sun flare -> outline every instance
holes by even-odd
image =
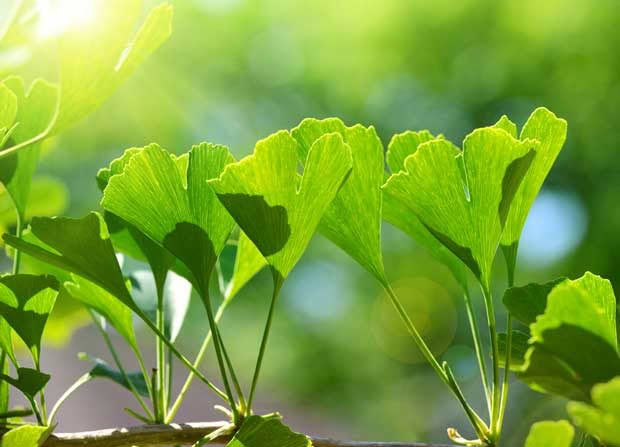
[[[94,0],[37,0],[37,6],[39,17],[38,34],[41,38],[45,39],[57,36],[71,28],[83,26],[92,22],[95,16],[95,7]]]

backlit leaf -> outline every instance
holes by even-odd
[[[303,178],[297,175],[298,149],[296,140],[287,131],[281,131],[258,142],[253,154],[236,163],[227,166],[220,178],[209,181],[221,201],[240,227],[268,261],[276,280],[285,279],[304,252],[322,217],[349,173],[352,165],[351,152],[339,134],[326,135],[317,140],[310,150],[305,164]]]
[[[94,283],[87,280],[76,275],[72,275],[72,281],[64,283],[64,287],[71,296],[104,317],[130,345],[134,351],[138,350],[137,342],[132,321],[132,312],[130,308],[124,304],[103,288]]]
[[[540,315],[544,313],[547,305],[547,299],[549,294],[553,288],[568,279],[562,277],[543,284],[533,283],[524,286],[508,288],[503,296],[503,303],[513,316],[524,324],[529,325],[535,322],[536,318]]]
[[[540,142],[536,150],[536,156],[518,188],[507,216],[505,227],[501,242],[502,247],[508,248],[518,243],[524,225],[530,209],[561,149],[566,138],[567,124],[565,120],[558,118],[546,108],[540,107],[531,114],[523,128],[520,135],[521,140],[533,139]]]
[[[59,133],[90,113],[106,100],[128,76],[155,50],[171,35],[172,7],[166,3],[153,8],[133,39],[132,37],[142,8],[141,0],[107,0],[97,2],[97,15],[96,20],[81,27],[73,27],[62,35],[59,42],[60,96],[58,115],[51,133]]]
[[[387,283],[384,270],[381,249],[381,187],[384,176],[384,165],[383,146],[373,126],[367,128],[359,124],[348,128],[337,117],[323,120],[306,119],[290,132],[298,143],[298,152],[302,165],[307,159],[307,155],[315,141],[324,135],[335,132],[339,134],[350,148],[353,160],[351,173],[323,215],[319,226],[319,230],[383,283]]]
[[[525,443],[525,447],[571,447],[574,434],[574,429],[568,421],[561,420],[559,421],[544,421],[533,424]]]
[[[126,164],[121,174],[111,176],[105,189],[102,204],[105,209],[133,225],[182,261],[193,275],[193,281],[202,297],[206,296],[209,280],[219,254],[223,248],[234,226],[233,220],[219,202],[205,180],[217,177],[228,163],[235,161],[227,148],[204,143],[193,147],[190,152],[186,178],[173,156],[154,143],[135,153]]]
[[[571,416],[574,423],[588,433],[606,443],[616,445],[620,444],[620,377],[617,377],[608,382],[595,385],[592,389],[592,399],[593,405],[589,405],[581,402],[570,402],[567,407],[568,412]]]
[[[512,347],[511,360],[510,367],[511,371],[520,371],[524,365],[525,359],[525,355],[530,346],[528,345],[529,335],[523,332],[517,330],[513,330],[511,345]],[[500,367],[505,368],[506,358],[507,337],[506,333],[498,333],[499,359]]]
[[[268,418],[255,415],[249,417],[245,420],[240,428],[226,447],[264,447],[268,446],[289,447],[311,447],[312,443],[308,437],[302,434],[294,432],[278,418]]]
[[[385,192],[403,203],[420,219],[430,232],[465,263],[477,277],[485,288],[489,287],[491,268],[512,199],[535,154],[536,141],[518,141],[503,130],[495,128],[484,128],[476,130],[465,138],[463,153],[445,139],[436,139],[420,145],[415,153],[405,159],[405,171],[392,175],[383,188]]]
[[[41,447],[50,435],[54,427],[37,426],[31,425],[25,425],[13,429],[4,434],[0,439],[0,447]]]
[[[248,237],[241,230],[239,238],[232,277],[227,286],[225,294],[225,299],[230,300],[244,287],[247,282],[255,276],[261,269],[267,265],[267,261]]]
[[[402,231],[424,247],[438,260],[448,267],[463,289],[467,289],[467,278],[463,263],[430,232],[427,228],[407,206],[404,202],[383,190],[383,218],[389,223]],[[408,131],[394,136],[388,146],[386,160],[391,172],[395,174],[405,170],[405,159],[416,151],[419,145],[435,138],[427,131],[414,132]]]
[[[18,124],[8,141],[10,146],[24,142],[44,131],[54,115],[58,94],[58,90],[56,86],[40,79],[34,81],[27,93],[22,78],[12,76],[3,82],[13,93],[17,100],[17,114],[15,119]],[[20,217],[24,219],[32,182],[32,178],[39,159],[40,142],[31,145],[16,153],[0,159],[0,180],[4,185],[11,197]]]
[[[2,141],[5,135],[14,124],[17,113],[17,99],[15,95],[4,83],[0,83],[0,141]]]
[[[0,313],[7,323],[19,336],[30,350],[37,365],[39,361],[41,339],[46,322],[54,306],[58,292],[58,282],[54,277],[23,274],[0,276]],[[8,351],[7,346],[2,347]]]

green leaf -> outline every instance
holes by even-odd
[[[207,295],[208,283],[216,261],[234,226],[233,220],[219,202],[205,181],[217,177],[228,163],[235,161],[226,147],[203,143],[190,150],[186,176],[172,155],[154,143],[137,152],[127,161],[121,174],[111,176],[105,189],[102,204],[105,209],[133,225],[182,261],[193,275],[193,282],[202,297]]]
[[[0,350],[7,354],[8,358],[14,363],[12,364],[17,364],[17,360],[14,353],[13,347],[12,336],[12,332],[11,328],[6,320],[0,315]]]
[[[323,120],[305,119],[291,133],[298,143],[299,159],[304,163],[313,144],[322,136],[334,132],[340,134],[346,144],[350,147],[353,161],[352,170],[346,181],[328,207],[321,220],[319,230],[328,238],[347,253],[381,282],[387,283],[383,264],[381,248],[381,187],[384,176],[384,165],[383,146],[373,126],[367,128],[359,124],[348,128],[337,117]]]
[[[18,124],[9,140],[9,145],[19,144],[24,142],[44,131],[54,115],[58,92],[57,87],[41,79],[35,80],[27,92],[21,77],[10,77],[3,82],[13,93],[18,103],[17,114],[15,119]],[[40,141],[16,153],[0,159],[0,180],[5,186],[12,199],[20,218],[24,219],[32,182],[32,178],[39,159]]]
[[[173,343],[178,336],[188,311],[189,307],[192,290],[192,286],[187,280],[171,271],[166,281],[164,291],[164,333]],[[151,271],[143,270],[132,272],[131,277],[136,281],[137,286],[133,288],[132,294],[136,303],[153,322],[156,322],[157,294],[155,280]]]
[[[264,267],[267,265],[267,261],[248,237],[241,230],[239,238],[232,277],[227,286],[225,294],[225,300],[232,300],[237,294],[247,283],[251,279]]]
[[[606,443],[615,444],[620,444],[620,377],[617,377],[608,382],[595,385],[592,389],[592,399],[593,405],[589,405],[581,402],[569,402],[567,409],[574,423],[589,434],[596,437]]]
[[[107,320],[128,343],[135,352],[139,351],[132,321],[132,313],[131,309],[103,288],[92,282],[73,274],[71,282],[65,282],[64,286],[68,293],[75,299],[79,301],[89,308],[93,309]]]
[[[14,124],[17,113],[17,99],[15,95],[4,83],[0,83],[0,141],[2,141],[4,136]]]
[[[40,391],[45,387],[50,378],[50,376],[34,369],[21,367],[17,369],[18,378],[15,379],[7,375],[1,374],[0,378],[21,391],[25,395],[31,399]]]
[[[0,439],[0,447],[41,447],[50,435],[54,427],[50,427],[29,425],[25,425],[13,429],[3,435]]]
[[[542,186],[562,147],[566,138],[567,124],[565,120],[558,118],[546,108],[542,107],[536,109],[530,116],[523,128],[520,136],[521,142],[531,138],[540,142],[536,150],[537,154],[518,188],[509,211],[501,241],[502,247],[509,247],[519,242],[522,230],[531,207]],[[514,131],[516,135],[516,125]]]
[[[7,323],[20,337],[30,350],[37,366],[39,362],[41,339],[46,322],[54,306],[58,292],[58,282],[54,277],[46,275],[42,276],[23,274],[0,276],[0,313]],[[5,351],[9,351],[8,346],[2,346]],[[2,337],[2,343],[4,343],[4,337]]]
[[[402,231],[424,247],[439,261],[448,267],[463,289],[467,291],[467,276],[462,262],[432,234],[422,222],[412,212],[403,201],[383,190],[383,218],[389,223]],[[405,170],[405,159],[410,155],[416,152],[420,144],[430,141],[435,138],[427,131],[414,132],[408,131],[394,136],[388,146],[386,158],[390,171],[394,174]]]
[[[286,278],[305,250],[321,219],[351,170],[352,162],[350,150],[339,134],[328,134],[317,140],[311,147],[305,164],[303,177],[299,178],[297,171],[297,141],[286,131],[280,131],[257,143],[253,154],[236,163],[227,166],[220,178],[209,181],[222,203],[245,233],[267,260],[277,281]]]
[[[589,401],[592,386],[598,383],[607,381],[620,374],[620,359],[617,348],[615,313],[616,304],[611,285],[608,281],[587,272],[582,278],[574,281],[567,280],[554,287],[547,298],[546,310],[530,327],[532,336],[529,342],[531,346],[525,357],[525,363],[519,377],[534,389],[543,392],[562,395],[571,399]]]
[[[101,216],[97,213],[93,212],[81,219],[60,217],[52,218],[43,217],[33,218],[31,225],[31,233],[49,248],[45,248],[7,234],[3,236],[6,243],[22,251],[47,263],[76,274],[100,286],[120,300],[128,307],[134,311],[139,310],[133,301],[127,288],[105,225]]]
[[[535,322],[536,318],[540,315],[544,313],[547,305],[547,298],[552,289],[559,284],[567,280],[567,278],[561,277],[543,284],[531,283],[524,286],[508,288],[503,296],[503,303],[513,316],[524,324],[529,325]]]
[[[511,347],[512,346],[511,360],[510,367],[511,371],[519,371],[522,369],[525,362],[525,355],[529,347],[528,341],[529,339],[529,335],[523,332],[517,330],[513,330]],[[506,358],[506,351],[507,333],[498,333],[499,359],[500,367],[505,368]]]
[[[107,0],[100,3],[96,21],[86,27],[74,27],[63,34],[59,43],[60,89],[61,92],[58,113],[51,133],[58,133],[71,126],[101,105],[136,68],[171,35],[172,7],[166,3],[153,8],[133,39],[130,40],[142,9],[142,2],[138,0]]]
[[[497,123],[492,126],[496,128],[502,129],[511,135],[512,137],[517,138],[517,128],[516,124],[511,121],[506,115],[503,115]]]
[[[299,433],[295,433],[278,418],[274,417],[268,418],[254,415],[247,418],[232,439],[228,443],[226,447],[263,447],[267,446],[288,447],[311,447],[312,443],[307,436]]]
[[[84,353],[79,353],[79,359],[89,361],[95,364],[89,373],[94,378],[104,378],[109,379],[130,391],[132,391],[129,383],[121,372],[111,366],[103,360],[98,358],[92,357]],[[149,393],[147,385],[145,381],[144,376],[141,372],[135,372],[133,373],[128,373],[127,376],[138,393],[143,396],[148,397]]]
[[[9,394],[8,383],[4,381],[0,381],[0,413],[4,415],[6,414],[9,408]],[[0,374],[7,375],[9,371],[9,358],[6,352],[2,351],[0,354]],[[0,419],[0,425],[6,421],[6,416],[2,416]]]
[[[52,216],[61,214],[66,208],[68,200],[68,192],[64,183],[52,177],[35,177],[32,182],[30,191],[24,213],[24,217],[26,221],[30,220],[33,216]],[[10,227],[15,225],[17,218],[13,201],[10,194],[5,190],[0,195],[0,230],[3,234]]]
[[[571,447],[574,434],[574,429],[568,421],[561,420],[559,421],[544,421],[533,424],[525,443],[525,447]]]
[[[514,195],[535,154],[536,142],[532,140],[518,141],[503,130],[495,128],[484,128],[476,130],[466,137],[462,153],[448,141],[441,139],[432,140],[419,146],[416,152],[405,160],[405,171],[392,175],[383,187],[385,192],[403,203],[421,220],[431,233],[467,265],[485,288],[489,287],[491,267],[501,236],[504,223]]]

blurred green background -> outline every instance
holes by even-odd
[[[491,124],[505,113],[521,126],[534,107],[544,105],[569,122],[567,143],[531,212],[522,238],[517,284],[565,275],[575,278],[588,269],[620,285],[620,163],[616,162],[620,135],[620,3],[616,0],[463,0],[405,1],[316,0],[311,2],[277,0],[176,0],[173,36],[108,102],[75,128],[49,143],[41,164],[40,213],[80,216],[98,207],[100,196],[93,176],[126,148],[155,142],[172,151],[184,152],[201,140],[225,144],[239,157],[250,153],[256,140],[280,129],[293,127],[304,117],[340,116],[346,123],[374,124],[386,146],[393,134],[409,129],[442,133],[458,144],[473,128]],[[281,410],[295,429],[318,435],[358,439],[444,441],[447,425],[469,434],[462,412],[420,356],[373,279],[335,247],[318,235],[284,288],[267,354],[257,402],[262,410]],[[468,395],[481,408],[481,390],[462,300],[449,273],[403,234],[385,224],[384,253],[388,274],[436,354],[451,362]],[[222,329],[235,361],[248,384],[270,298],[270,277],[262,273],[240,294],[223,319]],[[106,358],[104,346],[91,326],[82,328],[63,346],[71,322],[86,321],[70,302],[56,309],[56,322],[47,333],[53,347],[42,355],[45,369],[53,374],[51,400],[88,367],[74,357],[79,349]],[[68,403],[61,416],[59,430],[79,430],[129,422],[118,406],[129,398],[106,382],[91,385]],[[564,417],[564,401],[539,395],[516,383],[508,411],[504,446],[521,446],[531,422],[538,419]],[[53,41],[34,33],[25,44],[0,47],[0,76],[18,72],[28,79],[41,75],[54,80]],[[211,409],[214,399],[197,383],[178,420],[202,420],[220,418]],[[201,306],[194,301],[181,338],[184,352],[196,351],[207,325]],[[498,258],[495,293],[498,303],[506,283],[503,264]],[[11,227],[8,201],[0,202],[1,225]],[[224,266],[231,270],[234,248],[224,252]],[[214,378],[216,370],[211,356],[206,367]],[[7,11],[11,0],[0,0],[0,11]],[[478,295],[479,319],[485,321]],[[145,331],[145,349],[152,347]],[[146,2],[145,10],[158,2]]]

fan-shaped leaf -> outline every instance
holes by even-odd
[[[241,230],[239,238],[232,277],[227,286],[225,294],[225,299],[229,300],[233,299],[249,280],[253,278],[261,269],[267,265],[267,261],[248,237]]]
[[[263,447],[267,446],[290,447],[312,447],[310,439],[306,436],[302,434],[294,432],[278,418],[273,417],[269,418],[254,415],[247,418],[233,438],[227,445],[227,447]]]
[[[41,447],[50,435],[54,427],[53,426],[47,427],[43,426],[25,425],[13,429],[4,434],[0,439],[0,447],[13,447],[17,446],[22,447]]]
[[[495,128],[477,129],[465,138],[463,153],[446,140],[438,139],[422,144],[414,154],[405,159],[405,171],[392,175],[383,188],[385,192],[403,203],[420,219],[430,232],[466,264],[487,289],[489,285],[491,266],[500,240],[504,224],[514,195],[535,154],[537,144],[534,140],[518,141],[503,130]]]
[[[32,399],[37,393],[43,389],[49,380],[50,376],[34,369],[28,368],[17,368],[17,373],[18,375],[17,379],[11,377],[4,374],[0,375],[0,378],[21,391],[26,396]]]
[[[533,283],[524,286],[508,288],[503,296],[503,303],[513,316],[524,324],[528,325],[534,323],[537,317],[545,312],[547,305],[547,299],[549,294],[554,287],[568,279],[561,277],[543,284]]]
[[[257,143],[254,153],[239,162],[227,166],[220,178],[208,181],[220,200],[241,228],[267,260],[276,279],[280,280],[286,277],[302,255],[323,215],[351,170],[352,163],[350,150],[339,134],[325,135],[315,142],[308,153],[303,176],[299,180],[297,172],[297,142],[287,131],[281,131]]]
[[[574,429],[567,421],[561,420],[559,421],[544,421],[533,424],[525,443],[525,447],[571,447],[574,434]]]
[[[79,356],[81,360],[87,360],[95,364],[89,373],[93,378],[107,378],[120,385],[128,390],[132,391],[131,387],[124,375],[119,371],[108,364],[103,360],[98,358],[92,357],[82,352]],[[143,375],[141,372],[136,372],[132,373],[128,373],[127,377],[131,382],[137,392],[143,396],[149,396],[148,388]]]

